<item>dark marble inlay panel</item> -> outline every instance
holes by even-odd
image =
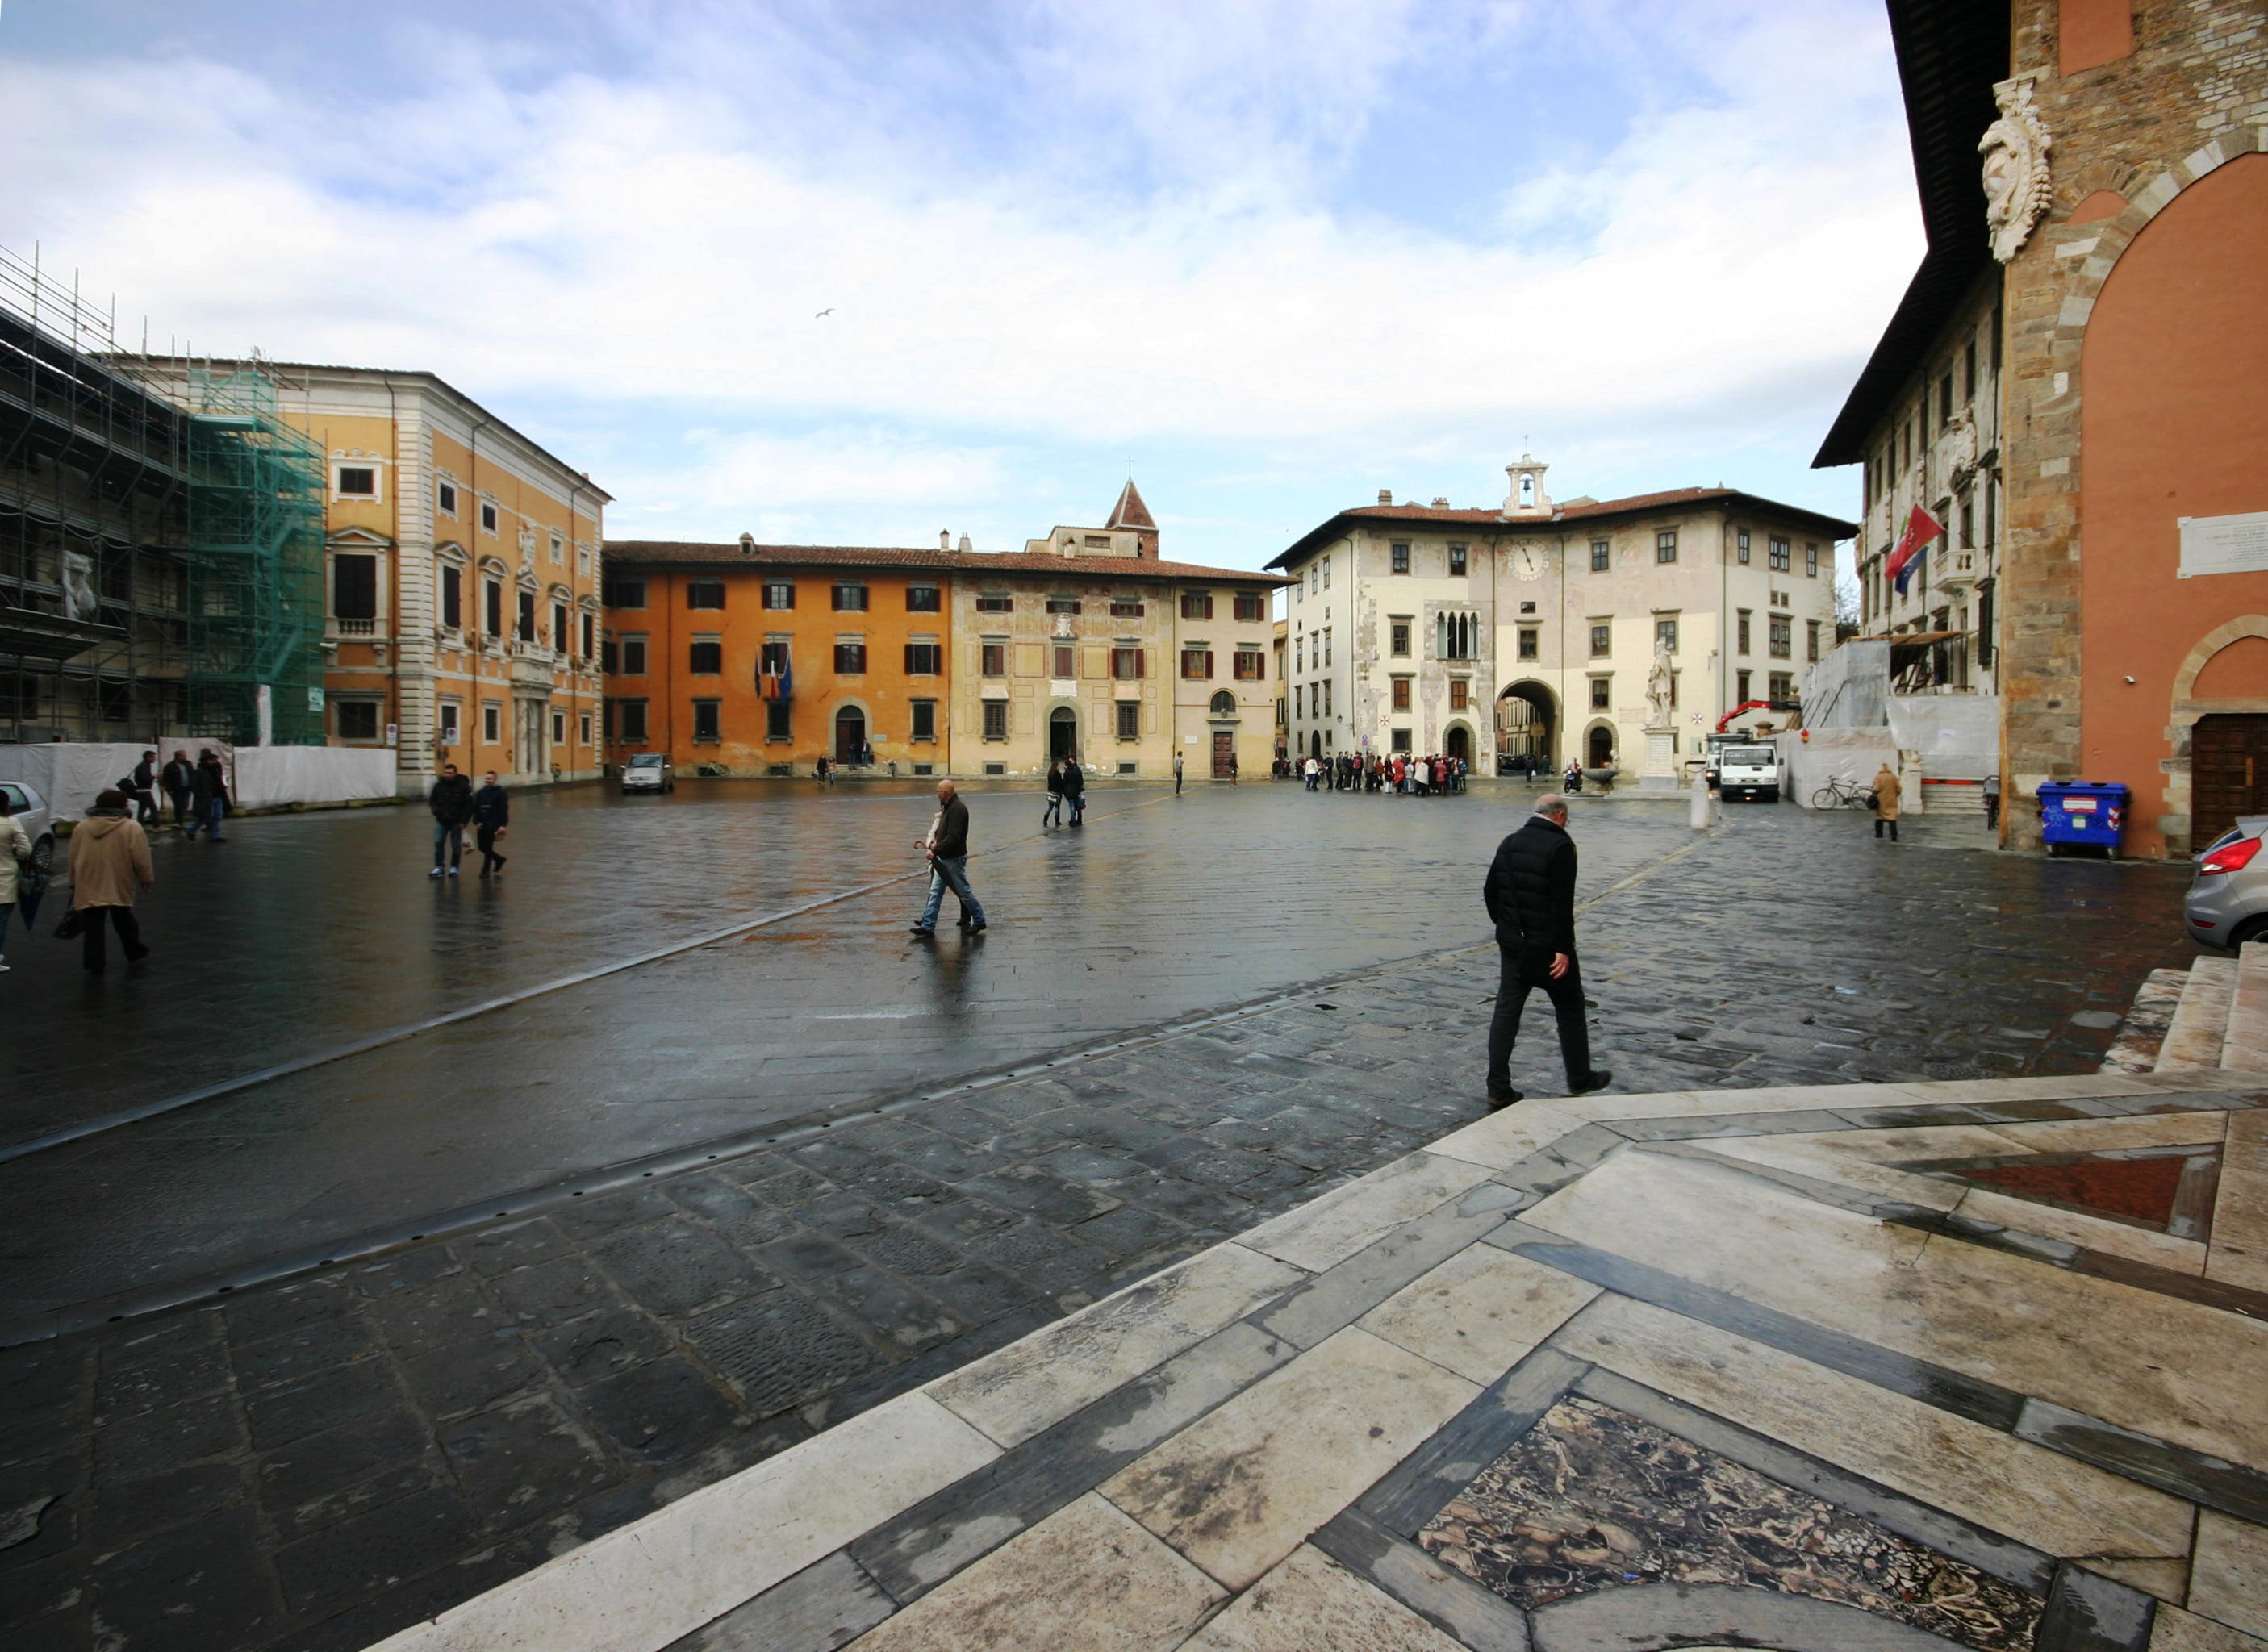
[[[1609,1406],[1566,1397],[1427,1524],[1417,1540],[1429,1554],[1527,1610],[1616,1587],[1662,1583],[1748,1587],[1833,1602],[1884,1617],[1983,1652],[2023,1652],[2033,1646],[2043,1602],[2008,1583]]]

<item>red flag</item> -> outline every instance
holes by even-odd
[[[1928,543],[1944,533],[1945,528],[1918,504],[1912,509],[1905,532],[1889,554],[1885,566],[1886,576],[1895,582],[1899,595],[1905,594],[1913,563]]]

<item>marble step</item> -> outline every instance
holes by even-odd
[[[2139,989],[2101,1065],[2101,1071],[2144,1075],[2155,1069],[2161,1049],[2189,976],[2186,971],[2166,968],[2151,971]]]
[[[2239,973],[2237,959],[2214,956],[2201,956],[2194,960],[2164,1039],[2154,1070],[2161,1072],[2219,1069]]]
[[[2225,1032],[2220,1063],[2224,1068],[2268,1073],[2268,941],[2250,941],[2241,948],[2235,986]]]

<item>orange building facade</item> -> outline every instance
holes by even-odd
[[[610,762],[656,750],[689,774],[704,766],[739,775],[812,771],[820,759],[913,775],[949,773],[950,570],[918,565],[942,554],[901,550],[627,542],[607,547],[605,664],[609,689],[604,732]]]
[[[1891,0],[1930,251],[1816,461],[1926,472],[1945,422],[1920,410],[1937,365],[1959,355],[1963,337],[1989,336],[1999,404],[1990,436],[1916,500],[1957,511],[1970,490],[1991,504],[1980,607],[2001,700],[2002,841],[2014,848],[2040,844],[2038,788],[2059,781],[2110,782],[2131,789],[2124,849],[2146,857],[2186,855],[2246,814],[2268,812],[2268,58],[2257,0]]]

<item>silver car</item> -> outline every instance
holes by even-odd
[[[674,792],[675,781],[674,766],[666,753],[646,753],[632,756],[623,767],[620,779],[620,789],[623,795],[640,790],[648,791]]]
[[[2234,827],[2195,855],[2195,875],[2185,900],[2185,920],[2191,937],[2204,944],[2233,949],[2247,941],[2268,936],[2268,815],[2241,818]]]
[[[33,844],[32,860],[26,866],[44,877],[53,870],[56,847],[50,807],[40,792],[30,785],[17,781],[0,781],[0,796],[8,799],[11,816],[21,825]]]

